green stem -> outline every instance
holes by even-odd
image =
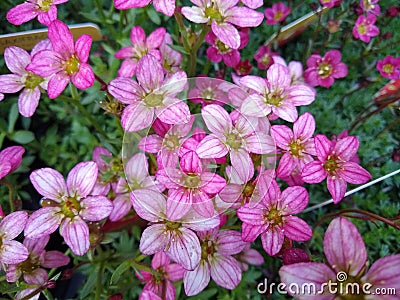
[[[100,300],[102,289],[102,275],[104,268],[104,261],[101,261],[100,264],[98,271],[96,283],[96,287],[95,298],[96,300]]]
[[[95,0],[95,4],[99,13],[103,24],[105,24],[109,30],[113,37],[114,35],[114,37],[118,36],[116,32],[112,26],[111,26],[107,20],[107,17],[104,12],[101,4],[99,0]]]
[[[201,32],[197,40],[193,46],[190,51],[188,77],[192,77],[195,75],[197,62],[197,52],[199,48],[203,42],[205,37],[209,31],[211,26],[205,25],[204,24]]]
[[[0,183],[6,185],[9,191],[9,198],[10,212],[14,212],[15,210],[15,208],[13,198],[13,192],[14,190],[12,186],[9,182],[4,179],[0,181]]]

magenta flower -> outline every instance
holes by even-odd
[[[31,55],[19,47],[12,46],[6,48],[4,54],[5,62],[8,68],[13,74],[0,75],[0,93],[16,93],[22,89],[22,91],[19,95],[18,102],[19,112],[26,117],[30,117],[34,114],[39,102],[41,92],[40,88],[46,90],[47,88],[48,78],[43,78],[27,70],[26,68],[31,62],[31,57],[37,52],[34,48]]]
[[[88,250],[90,245],[89,236],[89,227],[85,221],[99,221],[107,217],[111,212],[113,208],[112,203],[104,196],[91,194],[96,182],[98,174],[98,168],[95,163],[90,161],[77,164],[69,173],[66,182],[60,173],[55,170],[48,168],[44,168],[34,171],[30,176],[30,180],[37,191],[44,197],[40,203],[43,207],[33,213],[28,221],[25,231],[25,236],[29,238],[39,238],[52,233],[60,226],[60,234],[75,255],[84,255]]]
[[[316,54],[311,55],[307,60],[307,68],[304,73],[304,77],[306,82],[312,86],[320,86],[328,88],[333,84],[335,79],[342,78],[346,76],[348,72],[347,66],[341,61],[341,55],[340,51],[336,50],[329,50],[322,58],[320,55]]]
[[[224,104],[228,103],[228,96],[226,92],[226,82],[221,80],[202,76],[198,76],[195,80],[195,88],[193,88],[189,91],[188,98],[191,102],[198,103],[202,104],[203,107],[210,104],[224,105]]]
[[[87,63],[92,42],[91,36],[86,34],[80,36],[74,44],[73,36],[66,24],[58,20],[54,20],[48,27],[48,35],[52,45],[53,50],[45,50],[37,52],[32,58],[32,62],[28,65],[26,69],[42,77],[48,77],[52,75],[48,83],[48,94],[51,99],[58,97],[63,91],[70,81],[79,89],[86,89],[93,85],[94,81],[94,74],[91,68]]]
[[[343,1],[341,0],[319,0],[319,2],[320,2],[322,6],[330,8],[340,5],[340,3]]]
[[[153,55],[146,55],[138,62],[136,78],[138,82],[128,78],[117,78],[111,81],[108,85],[109,92],[120,101],[128,105],[124,110],[121,117],[122,126],[126,132],[134,132],[149,127],[156,117],[168,124],[187,123],[190,119],[190,112],[187,104],[177,98],[176,95],[184,89],[187,81],[187,77],[185,71],[179,71],[168,77],[164,77],[164,70],[160,62]]]
[[[164,14],[171,17],[174,13],[176,5],[174,0],[154,0],[153,3],[155,10]],[[124,10],[132,8],[139,8],[147,6],[151,1],[152,0],[114,0],[114,4],[117,9]]]
[[[247,272],[249,268],[249,265],[255,265],[259,266],[264,264],[264,259],[262,255],[256,250],[250,247],[251,243],[246,243],[246,245],[242,251],[238,254],[233,257],[238,261],[240,268],[243,272]]]
[[[182,61],[182,54],[179,52],[171,48],[170,45],[174,45],[170,34],[166,33],[163,41],[159,48],[160,53],[162,58],[161,59],[162,64],[166,72],[172,74],[180,70],[180,66]]]
[[[267,71],[267,79],[255,76],[246,76],[240,79],[240,83],[244,86],[254,91],[255,93],[250,94],[243,103],[240,110],[245,115],[257,117],[265,117],[272,113],[289,122],[294,122],[298,116],[296,106],[311,104],[315,99],[315,91],[307,85],[303,84],[299,84],[291,85],[292,79],[288,68],[280,64],[274,63]]]
[[[71,259],[60,251],[45,251],[45,248],[49,240],[49,236],[45,236],[37,239],[33,239],[25,238],[23,245],[27,248],[29,254],[28,259],[21,263],[8,265],[6,273],[6,278],[8,282],[16,282],[22,274],[25,282],[33,285],[42,283],[48,280],[48,272],[41,267],[48,268],[55,268],[67,265]]]
[[[171,262],[170,258],[163,252],[158,252],[154,254],[151,264],[152,269],[155,270],[153,274],[145,271],[141,271],[140,274],[143,278],[142,282],[143,281],[146,283],[143,289],[141,295],[146,291],[153,292],[156,296],[162,297],[166,300],[175,300],[176,294],[176,290],[173,282],[177,281],[182,279],[184,275],[185,269],[179,265]]]
[[[279,23],[285,20],[285,19],[290,13],[290,7],[286,6],[283,2],[277,2],[279,3],[274,3],[271,8],[267,8],[264,13],[266,18],[266,24],[271,25]]]
[[[353,29],[353,34],[354,38],[359,39],[365,43],[369,43],[372,37],[374,37],[378,35],[380,31],[378,27],[374,25],[376,21],[376,16],[372,14],[370,14],[366,16],[360,15],[357,20]]]
[[[206,137],[200,142],[196,151],[200,158],[218,158],[223,157],[229,153],[231,164],[241,179],[246,183],[253,175],[254,171],[254,167],[249,153],[263,154],[274,153],[275,149],[275,145],[272,138],[263,132],[256,132],[257,119],[253,118],[245,118],[242,114],[234,124],[228,113],[220,106],[212,104],[202,108],[202,116],[207,128],[213,133]]]
[[[6,17],[8,21],[12,24],[16,25],[20,25],[33,19],[37,17],[39,22],[47,26],[53,21],[57,19],[57,9],[56,5],[67,2],[68,0],[30,0],[16,6],[8,11]]]
[[[241,282],[241,270],[238,262],[232,255],[240,253],[244,248],[246,243],[241,240],[240,233],[232,230],[219,230],[216,228],[211,230],[199,232],[198,234],[200,241],[202,253],[200,262],[194,270],[185,272],[183,280],[185,292],[187,296],[192,296],[201,292],[208,284],[212,277],[216,284],[224,288],[232,290]]]
[[[297,121],[293,125],[293,131],[285,125],[274,125],[271,129],[271,135],[274,139],[278,147],[283,150],[283,155],[280,160],[277,170],[277,177],[286,177],[291,175],[296,168],[301,171],[303,169],[304,165],[314,160],[312,156],[316,155],[313,137],[315,129],[315,121],[313,117],[310,113],[305,113],[299,117]]]
[[[261,70],[265,70],[269,68],[274,62],[273,56],[275,56],[278,54],[276,53],[271,51],[270,47],[264,46],[264,45],[260,47],[254,55],[254,58],[257,62],[257,67]]]
[[[4,149],[0,152],[0,179],[4,178],[6,176],[16,170],[20,165],[22,161],[22,155],[24,154],[25,150],[23,147],[19,146],[12,146]]]
[[[381,11],[380,12],[380,7],[378,4],[379,0],[360,0],[360,6],[364,12],[368,15],[368,14],[372,14],[378,16],[380,15]]]
[[[151,54],[159,60],[161,59],[161,54],[158,49],[163,42],[166,32],[166,28],[159,28],[154,31],[146,38],[146,35],[141,26],[135,26],[131,28],[130,39],[133,46],[127,46],[121,49],[115,54],[115,58],[124,59],[118,72],[119,77],[125,77],[130,78],[136,73],[137,65],[138,61],[147,54]]]
[[[381,75],[385,78],[396,80],[400,78],[400,57],[394,58],[395,57],[388,55],[390,56],[387,56],[383,59],[378,61],[377,66],[377,68]]]
[[[210,172],[204,167],[198,155],[193,151],[189,151],[182,156],[180,160],[180,171],[175,168],[167,167],[161,170],[156,173],[157,180],[163,184],[169,189],[166,208],[169,218],[173,220],[180,219],[192,208],[198,213],[205,217],[212,217],[214,214],[214,205],[212,198],[223,189],[226,184],[225,179],[218,175]]]
[[[238,49],[241,42],[239,32],[233,25],[241,27],[256,27],[261,24],[263,17],[261,13],[249,8],[241,6],[236,6],[239,0],[227,1],[229,0],[203,0],[199,1],[193,0],[191,2],[197,6],[195,6],[182,8],[182,13],[186,18],[195,23],[211,24],[211,29],[218,39],[230,48],[234,49]]]
[[[147,189],[142,189],[132,192],[132,200],[133,206],[137,214],[142,218],[153,223],[143,231],[140,242],[139,248],[141,252],[147,255],[151,255],[163,250],[168,256],[187,270],[194,270],[200,261],[201,255],[201,249],[199,240],[193,230],[202,231],[217,227],[219,224],[219,217],[205,218],[199,215],[192,210],[187,213],[184,217],[178,220],[171,220],[166,208],[167,202],[164,195],[158,192]]]
[[[303,167],[302,174],[303,180],[307,183],[318,183],[327,178],[327,186],[335,204],[339,203],[343,198],[347,187],[347,182],[354,184],[362,184],[368,181],[372,176],[364,169],[356,163],[350,160],[355,156],[359,147],[359,142],[356,137],[350,136],[341,139],[336,142],[331,142],[325,135],[317,135],[314,139],[317,156],[318,160],[309,163]]]
[[[332,220],[324,236],[324,249],[327,263],[305,262],[282,266],[279,273],[282,282],[288,285],[295,284],[300,287],[304,284],[315,284],[315,291],[325,291],[322,293],[315,293],[309,294],[306,289],[303,294],[293,293],[293,290],[287,290],[295,299],[306,300],[329,300],[355,297],[361,299],[382,299],[393,300],[398,299],[398,294],[400,286],[400,255],[393,255],[378,259],[367,271],[367,254],[364,242],[355,225],[343,217]],[[387,288],[396,288],[396,295],[380,295],[379,291],[387,290]],[[328,292],[328,282],[336,283],[336,287],[343,286],[340,288],[336,288],[336,294]],[[354,292],[357,290],[350,288],[350,283],[354,287],[355,283],[359,285],[359,293]]]
[[[287,188],[281,193],[277,183],[273,180],[258,204],[250,203],[243,206],[237,211],[237,215],[242,222],[242,239],[247,242],[253,242],[261,233],[261,239],[264,250],[271,256],[275,255],[281,250],[285,237],[295,241],[306,241],[310,239],[312,235],[312,230],[303,220],[292,215],[300,212],[307,206],[309,198],[308,194],[305,188],[297,186]]]
[[[20,243],[14,240],[24,229],[28,218],[28,214],[23,211],[16,211],[18,212],[11,213],[5,217],[0,221],[0,264],[16,264],[20,263],[24,261],[28,258],[29,253],[26,247]]]
[[[248,42],[248,32],[244,30],[239,31],[240,39],[240,45],[237,49],[233,49],[228,46],[218,39],[216,35],[211,31],[207,34],[205,38],[206,42],[211,45],[206,51],[207,57],[210,61],[215,62],[219,62],[223,61],[228,67],[235,67],[239,63],[240,59],[240,52],[238,51],[246,46]]]

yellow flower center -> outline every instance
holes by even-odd
[[[44,0],[40,1],[40,0],[37,2],[37,6],[38,5],[40,10],[44,12],[48,12],[49,11],[52,4],[53,0]]]
[[[367,29],[365,24],[362,24],[358,26],[357,30],[360,35],[363,35],[367,33]]]
[[[394,66],[391,64],[385,64],[382,69],[383,69],[384,72],[388,74],[392,74],[392,73],[394,70]]]
[[[318,75],[323,78],[325,78],[331,75],[333,70],[332,67],[332,65],[328,63],[323,63],[318,66]]]
[[[79,66],[80,62],[78,58],[77,57],[73,55],[70,59],[65,62],[64,68],[66,72],[70,75],[77,73],[79,70]]]
[[[25,87],[29,89],[33,89],[35,88],[45,80],[41,77],[37,75],[32,73],[33,72],[28,72],[26,76],[26,77],[23,78],[24,83]]]
[[[210,19],[210,20],[214,20],[218,23],[222,23],[224,21],[224,17],[221,14],[215,2],[212,2],[211,6],[206,7],[204,12],[206,17]]]

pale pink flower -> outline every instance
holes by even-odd
[[[115,184],[119,177],[119,174],[115,174],[121,172],[122,172],[122,163],[114,159],[112,153],[105,148],[104,147],[96,146],[93,151],[92,156],[92,160],[97,164],[98,168],[98,176],[97,181],[93,189],[92,193],[98,195],[106,195],[110,192],[111,184]]]
[[[317,156],[318,160],[309,163],[304,166],[302,170],[302,177],[305,182],[314,184],[322,181],[327,177],[327,186],[335,204],[336,204],[342,200],[346,191],[347,186],[347,182],[354,184],[361,184],[367,182],[372,176],[364,169],[356,163],[350,160],[355,156],[359,147],[359,142],[357,138],[353,136],[348,136],[332,143],[325,135],[317,135],[314,139]]]
[[[33,239],[25,238],[23,243],[29,253],[28,259],[21,263],[8,265],[6,273],[6,278],[8,282],[16,282],[22,274],[25,282],[33,285],[42,283],[48,280],[48,273],[44,268],[56,268],[67,265],[71,259],[60,251],[45,251],[45,248],[49,240],[49,236],[45,236],[37,239]]]
[[[272,256],[276,254],[281,250],[285,237],[295,241],[306,241],[310,239],[312,235],[311,228],[301,219],[292,215],[300,212],[307,206],[309,198],[308,194],[305,188],[299,186],[286,188],[282,193],[277,183],[273,180],[259,202],[255,204],[250,203],[243,206],[237,211],[237,215],[242,222],[242,239],[247,242],[253,242],[260,234],[263,247],[268,254]]]
[[[183,280],[185,292],[187,296],[192,296],[201,292],[208,284],[211,277],[217,285],[230,290],[234,289],[241,282],[241,270],[239,264],[233,255],[240,253],[244,248],[246,243],[241,240],[240,233],[232,230],[219,230],[217,228],[198,233],[202,251],[201,259],[198,265],[194,270],[185,272]]]
[[[166,72],[172,74],[180,70],[180,66],[182,61],[182,54],[179,52],[171,48],[169,45],[173,45],[173,42],[170,34],[166,33],[163,41],[159,48],[160,53],[162,58],[161,59],[162,64]]]
[[[168,256],[187,270],[194,270],[200,261],[201,255],[201,249],[199,239],[193,230],[202,231],[217,227],[219,224],[219,217],[205,218],[199,215],[192,210],[179,220],[172,221],[169,216],[166,209],[167,202],[164,195],[158,192],[147,189],[142,189],[132,192],[132,200],[133,206],[137,214],[142,218],[153,223],[143,231],[140,242],[139,248],[141,252],[147,255],[151,255],[163,250]]]
[[[173,282],[177,281],[182,279],[185,271],[186,270],[176,263],[172,263],[170,258],[163,252],[158,252],[154,254],[151,264],[152,269],[154,270],[154,274],[144,271],[140,271],[140,275],[144,278],[141,280],[146,283],[143,289],[141,295],[146,291],[152,292],[156,295],[166,300],[175,300],[176,294],[176,290]]]
[[[40,202],[43,207],[33,213],[28,221],[25,231],[25,236],[29,238],[39,238],[52,233],[60,226],[60,234],[75,255],[84,255],[88,250],[90,245],[89,236],[89,227],[85,221],[99,221],[107,217],[111,212],[113,207],[111,202],[104,195],[92,195],[91,193],[96,183],[98,172],[98,168],[95,163],[90,161],[77,164],[69,173],[66,181],[58,171],[48,168],[44,168],[34,171],[30,176],[30,180],[37,191],[44,197]]]
[[[198,103],[202,104],[203,107],[210,104],[224,105],[224,104],[228,103],[228,96],[226,92],[226,82],[221,80],[203,76],[198,76],[195,80],[195,87],[191,89],[188,94],[188,98],[191,102]]]
[[[138,26],[135,26],[131,28],[130,39],[132,46],[127,46],[119,50],[114,56],[119,59],[124,59],[117,74],[121,77],[125,77],[130,78],[136,74],[137,64],[139,60],[147,54],[151,54],[159,60],[161,60],[161,54],[158,49],[161,45],[163,43],[166,32],[166,29],[162,27],[155,30],[147,37],[142,27]]]
[[[33,19],[37,17],[39,22],[43,24],[48,26],[51,22],[57,19],[57,9],[56,5],[67,2],[69,0],[30,0],[16,6],[8,11],[6,17],[9,22],[15,25],[20,25]]]
[[[362,15],[359,16],[353,28],[353,34],[354,38],[359,39],[365,43],[369,43],[372,37],[379,35],[379,31],[380,32],[378,27],[374,25],[376,21],[376,16],[372,14],[370,14],[366,16]]]
[[[241,0],[242,3],[248,7],[252,9],[256,9],[262,6],[263,4],[263,0]]]
[[[262,255],[256,250],[251,248],[251,243],[246,243],[246,245],[242,251],[238,254],[234,255],[234,258],[238,261],[240,268],[243,272],[247,272],[249,268],[249,265],[254,265],[259,266],[264,264],[264,259]]]
[[[292,85],[301,84],[304,82],[303,77],[303,66],[301,62],[297,61],[290,61],[288,65],[285,60],[280,56],[276,54],[273,58],[274,62],[285,66],[288,67],[291,78],[291,83]]]
[[[23,147],[19,146],[12,146],[4,149],[0,152],[0,179],[4,178],[6,176],[16,170],[20,165],[22,161],[22,155],[24,154],[25,150]]]
[[[37,52],[34,48],[31,54],[16,46],[6,47],[4,54],[5,62],[8,68],[13,74],[0,75],[0,93],[15,93],[21,90],[23,91],[19,95],[18,102],[19,112],[26,117],[31,117],[34,113],[38,105],[41,93],[40,87],[45,91],[47,88],[48,78],[44,78],[29,71],[25,68],[31,63],[31,55],[34,56]]]
[[[240,36],[238,30],[233,25],[241,27],[256,27],[261,24],[263,18],[263,14],[249,8],[241,6],[237,6],[238,0],[228,1],[230,0],[190,0],[195,6],[182,8],[182,13],[186,18],[195,23],[211,24],[211,29],[218,39],[232,49],[238,49],[240,45]]]
[[[342,78],[346,76],[348,72],[347,66],[341,60],[341,55],[340,51],[336,50],[329,50],[322,58],[320,55],[316,54],[311,55],[307,60],[307,68],[304,73],[304,78],[306,82],[312,86],[322,86],[328,88],[333,84],[335,79]]]
[[[394,58],[395,57],[388,55],[390,56],[387,56],[383,59],[378,61],[377,66],[376,66],[381,75],[385,78],[396,80],[400,79],[400,57]]]
[[[212,217],[214,214],[214,205],[212,198],[223,189],[226,184],[225,179],[218,175],[209,171],[203,166],[201,161],[196,152],[190,151],[182,156],[180,160],[180,170],[170,167],[166,167],[156,173],[157,180],[162,183],[165,187],[169,189],[166,209],[169,218],[174,220],[182,218],[191,208],[204,217]]]
[[[51,99],[55,98],[61,94],[70,81],[79,89],[86,89],[93,85],[94,81],[94,74],[88,63],[89,54],[92,42],[91,36],[86,34],[80,36],[75,43],[71,32],[66,24],[58,20],[54,20],[48,27],[48,35],[52,45],[53,50],[45,50],[37,52],[32,58],[32,62],[27,66],[26,70],[30,71],[42,77],[48,77],[52,75],[48,83],[48,94]]]
[[[9,214],[0,221],[0,264],[16,264],[20,263],[24,261],[28,258],[29,253],[26,247],[20,243],[14,240],[24,229],[28,218],[28,214],[23,211],[18,211]]]
[[[373,14],[377,16],[379,16],[381,12],[380,7],[378,4],[379,0],[360,0],[360,6],[365,13],[369,14]]]
[[[128,105],[124,110],[121,117],[122,126],[126,132],[134,132],[149,127],[156,117],[168,124],[187,123],[190,119],[190,112],[187,104],[175,97],[179,92],[183,91],[187,82],[187,74],[183,71],[179,71],[167,77],[164,76],[164,70],[160,62],[153,55],[146,55],[138,62],[136,78],[138,82],[128,78],[124,78],[120,77],[113,80],[108,84],[108,91],[118,100]]]
[[[249,153],[264,154],[275,152],[275,145],[272,138],[264,132],[256,132],[257,120],[256,118],[240,116],[234,124],[229,114],[220,106],[212,104],[205,106],[202,110],[202,117],[207,127],[212,133],[203,139],[198,146],[196,151],[200,158],[218,158],[223,157],[229,153],[231,164],[241,179],[245,182],[254,175],[254,167]]]
[[[277,146],[283,151],[283,155],[280,159],[279,165],[277,169],[277,177],[289,177],[296,168],[300,171],[303,169],[304,165],[314,160],[312,156],[316,155],[313,137],[315,129],[315,121],[313,117],[310,113],[302,114],[293,125],[293,131],[285,125],[275,125],[271,127],[271,135],[274,139]]]
[[[300,287],[306,285],[314,284],[316,291],[325,291],[322,293],[307,293],[307,290],[301,294],[288,290],[289,294],[296,299],[305,300],[329,300],[354,297],[362,299],[381,300],[396,300],[400,291],[400,255],[393,255],[378,259],[367,271],[367,254],[364,242],[355,225],[343,217],[340,217],[333,220],[328,227],[324,239],[324,249],[327,263],[305,262],[282,266],[279,273],[282,282],[288,285],[295,284]],[[388,288],[392,288],[396,289],[396,295],[380,295],[378,288],[382,291]],[[360,291],[369,284],[367,291],[371,294],[356,293],[356,290],[351,288],[350,284],[354,287],[355,283],[359,285]],[[337,283],[331,286],[343,286],[337,289],[336,294],[329,293],[328,288],[328,282]],[[341,294],[341,291],[342,291],[348,294]],[[348,278],[344,282],[343,278]]]
[[[266,24],[271,25],[279,23],[285,20],[285,19],[290,13],[290,7],[286,6],[283,2],[279,2],[274,4],[273,4],[271,8],[267,8],[264,13],[266,18]]]
[[[174,14],[175,8],[176,7],[175,0],[153,0],[153,5],[156,11],[160,12],[170,17]],[[147,6],[151,1],[152,0],[114,0],[114,4],[117,9],[124,10],[132,8],[139,8]]]
[[[296,106],[311,104],[315,99],[315,91],[307,85],[303,84],[299,84],[291,85],[292,79],[288,68],[280,64],[274,63],[267,71],[267,79],[255,76],[246,76],[240,79],[242,85],[254,91],[254,93],[250,94],[243,103],[240,110],[245,115],[257,117],[265,117],[272,113],[289,122],[294,122],[298,116]]]

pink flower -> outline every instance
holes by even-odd
[[[341,55],[340,51],[336,50],[329,50],[322,58],[320,55],[316,54],[311,55],[307,60],[307,68],[304,73],[304,77],[306,82],[312,86],[320,86],[328,88],[333,84],[335,79],[342,78],[346,76],[348,72],[347,66],[341,61]]]
[[[245,248],[238,254],[233,256],[238,261],[240,268],[243,272],[247,272],[249,268],[249,265],[255,265],[259,266],[263,264],[264,264],[264,259],[262,255],[256,250],[250,247],[251,243],[246,243],[246,244]]]
[[[242,239],[247,242],[253,242],[261,233],[261,239],[264,250],[271,256],[275,255],[281,250],[283,243],[285,237],[295,241],[306,241],[310,239],[312,235],[311,228],[301,219],[291,215],[299,213],[307,206],[309,198],[308,194],[305,188],[297,186],[295,187],[289,187],[281,193],[277,183],[273,180],[259,203],[255,204],[251,203],[245,205],[237,210],[237,214],[242,223]]]
[[[366,17],[362,15],[359,16],[357,20],[353,29],[353,34],[354,38],[359,39],[364,42],[369,43],[371,39],[371,37],[375,37],[380,33],[379,28],[374,25],[376,21],[376,16],[372,14],[370,14],[366,16]]]
[[[163,42],[166,32],[166,28],[159,28],[154,31],[146,38],[146,35],[141,26],[135,26],[131,28],[130,39],[133,46],[127,46],[119,50],[114,56],[119,59],[124,59],[118,72],[119,77],[124,77],[131,78],[136,72],[137,64],[140,59],[147,54],[151,54],[159,60],[161,59],[161,52],[156,48],[159,48]]]
[[[343,217],[340,217],[333,220],[328,227],[324,239],[324,249],[327,263],[305,262],[282,266],[279,273],[282,282],[288,285],[295,284],[300,287],[304,284],[315,284],[315,291],[325,291],[322,293],[310,294],[306,292],[302,294],[294,293],[294,290],[287,291],[296,299],[305,300],[331,300],[341,298],[358,297],[361,299],[381,299],[394,300],[399,297],[395,295],[379,296],[379,289],[382,291],[388,288],[395,288],[399,293],[400,283],[400,255],[393,255],[378,259],[367,271],[367,254],[364,242],[355,225]],[[328,282],[336,283],[336,286],[342,285],[342,288],[337,289],[336,295],[328,292]],[[357,283],[361,292],[363,287],[367,289],[368,295],[357,293],[349,286],[351,284],[354,288]]]
[[[124,10],[132,8],[139,8],[147,6],[151,1],[152,0],[114,0],[114,4],[117,9]],[[155,10],[164,14],[171,17],[174,13],[175,9],[175,1],[173,0],[154,0],[153,3]]]
[[[51,99],[58,97],[63,91],[70,81],[79,89],[86,89],[93,85],[94,81],[94,74],[91,68],[87,63],[92,42],[91,36],[86,34],[80,36],[74,44],[73,36],[66,24],[58,20],[54,20],[48,27],[48,35],[52,45],[53,50],[46,50],[40,51],[34,55],[31,62],[26,69],[42,77],[48,77],[52,75],[48,83],[48,94]]]
[[[192,210],[179,220],[171,220],[166,208],[167,202],[164,195],[158,192],[147,189],[140,189],[132,192],[132,201],[134,209],[139,216],[144,219],[153,223],[143,231],[140,242],[139,248],[141,252],[147,255],[151,255],[160,251],[164,251],[168,256],[187,270],[194,270],[200,261],[201,255],[201,249],[199,240],[193,230],[202,231],[217,227],[219,224],[219,217],[207,218],[202,217]]]
[[[257,62],[257,67],[261,70],[265,70],[269,68],[274,62],[273,56],[277,55],[277,53],[270,51],[272,50],[268,47],[263,45],[257,51],[254,56],[254,58]]]
[[[165,71],[168,73],[172,74],[178,71],[182,61],[182,55],[181,53],[177,51],[172,49],[169,45],[173,45],[173,42],[170,34],[166,33],[163,41],[159,48],[160,53],[162,57],[161,61]]]
[[[33,19],[38,16],[38,21],[43,24],[48,26],[53,21],[57,19],[57,9],[56,5],[67,2],[68,0],[30,0],[16,6],[7,12],[6,19],[12,24],[16,25],[20,25]]]
[[[158,171],[156,175],[157,179],[169,189],[166,210],[170,219],[174,220],[182,218],[191,208],[204,217],[212,217],[214,214],[214,204],[211,198],[221,191],[226,184],[225,179],[218,175],[210,172],[202,166],[202,163],[195,151],[189,151],[182,156],[180,162],[180,171],[175,168],[167,167]]]
[[[239,31],[240,39],[240,45],[238,49],[233,49],[228,46],[219,40],[215,34],[212,31],[207,34],[205,39],[207,43],[211,45],[206,51],[208,59],[213,62],[219,62],[223,61],[228,67],[235,67],[239,63],[240,59],[240,52],[238,51],[246,46],[248,42],[248,31],[244,30]]]
[[[167,77],[164,76],[164,70],[160,62],[153,55],[146,55],[138,62],[136,78],[137,82],[129,78],[124,78],[120,77],[113,80],[108,84],[108,89],[111,94],[120,101],[128,105],[124,110],[121,117],[122,126],[126,132],[134,132],[149,127],[156,117],[168,124],[187,123],[190,119],[190,112],[187,104],[175,97],[178,93],[184,90],[187,81],[187,77],[185,71],[179,71]]]
[[[12,46],[6,48],[4,54],[5,62],[9,70],[14,74],[0,75],[0,93],[14,93],[22,90],[19,96],[18,101],[19,112],[26,117],[30,117],[34,114],[39,102],[41,92],[40,88],[46,90],[47,86],[48,78],[43,78],[27,70],[26,68],[31,62],[31,56],[38,52],[33,49],[30,56],[28,52],[18,47]]]
[[[354,184],[361,184],[366,182],[372,177],[369,173],[355,162],[350,161],[355,155],[359,147],[359,142],[357,138],[352,136],[348,136],[335,142],[330,141],[325,135],[317,135],[314,139],[317,156],[318,160],[309,163],[303,167],[302,174],[303,180],[308,183],[318,183],[327,178],[327,186],[335,204],[339,203],[343,198],[347,187],[347,182]]]
[[[97,181],[93,189],[92,193],[99,195],[104,195],[106,196],[109,192],[111,187],[111,183],[115,183],[119,179],[119,174],[114,174],[122,171],[122,163],[116,159],[114,159],[112,153],[105,148],[104,147],[96,146],[93,151],[92,156],[92,160],[97,164],[98,168],[98,176]]]
[[[68,256],[58,251],[45,251],[45,248],[49,240],[49,235],[36,239],[25,238],[23,245],[27,248],[29,254],[28,259],[21,263],[8,265],[6,276],[7,282],[16,282],[22,274],[25,282],[33,285],[42,283],[48,280],[48,275],[47,271],[40,267],[49,268],[57,268],[68,264],[70,260]]]
[[[316,155],[314,144],[313,136],[315,129],[315,121],[313,117],[310,113],[305,113],[299,117],[297,121],[293,125],[293,131],[285,125],[274,125],[271,129],[271,135],[274,139],[277,146],[283,150],[283,155],[280,160],[277,170],[277,177],[286,177],[291,175],[296,168],[301,171],[303,169],[304,165],[314,160],[312,156]]]
[[[212,78],[199,76],[200,77],[196,77],[195,82],[196,86],[189,91],[188,98],[191,102],[197,103],[201,103],[203,107],[210,104],[224,105],[224,104],[228,103],[228,96],[226,92],[226,82],[221,80]]]
[[[360,0],[360,6],[365,13],[374,15],[379,16],[381,12],[380,10],[380,6],[378,4],[379,0]]]
[[[241,76],[245,76],[249,74],[250,74],[252,67],[249,60],[247,58],[246,60],[240,61],[234,68],[235,71],[237,75]],[[233,75],[232,76],[233,78]]]
[[[341,0],[319,0],[319,2],[320,2],[322,6],[330,8],[340,5],[340,3],[343,1]]]
[[[246,182],[252,177],[254,172],[254,167],[249,153],[264,154],[275,152],[275,145],[272,138],[263,132],[256,132],[257,119],[251,117],[247,118],[241,114],[235,123],[234,123],[228,113],[220,106],[212,104],[202,108],[202,117],[207,127],[212,133],[203,139],[198,146],[196,151],[200,158],[218,158],[223,157],[229,153],[231,164],[241,179]]]
[[[0,221],[0,264],[16,264],[20,263],[24,261],[28,258],[29,253],[25,246],[18,242],[13,240],[24,230],[28,218],[28,214],[23,211],[16,211],[18,212],[11,213],[5,217]]]
[[[96,182],[98,174],[98,168],[95,163],[90,161],[77,164],[69,173],[66,182],[60,173],[55,170],[48,168],[44,168],[34,171],[30,176],[30,180],[37,191],[44,197],[40,203],[43,207],[33,213],[30,218],[25,229],[25,236],[29,238],[39,238],[52,233],[60,226],[60,234],[75,255],[84,255],[88,250],[90,245],[89,236],[89,227],[85,221],[99,221],[107,217],[111,212],[113,207],[111,202],[104,196],[91,194]]]
[[[186,18],[195,23],[211,24],[211,29],[218,39],[230,48],[237,49],[240,47],[241,40],[238,30],[233,25],[241,27],[256,27],[261,24],[263,17],[261,13],[249,8],[241,6],[236,6],[239,0],[235,0],[231,1],[227,0],[199,0],[201,1],[192,0],[191,2],[197,6],[195,6],[182,8],[182,13]]]
[[[289,69],[283,65],[274,63],[267,71],[267,79],[255,76],[246,76],[240,79],[240,83],[244,86],[254,91],[254,93],[250,94],[243,103],[240,110],[245,115],[257,117],[265,117],[272,113],[289,122],[294,122],[298,116],[296,106],[303,105],[310,105],[315,99],[315,93],[313,89],[307,85],[303,84],[299,84],[291,85],[291,78]]]
[[[252,9],[256,9],[262,6],[263,4],[263,0],[241,0],[242,3],[248,7]]]
[[[377,64],[377,68],[381,75],[386,78],[394,80],[400,79],[400,57],[394,58],[395,57],[388,55],[390,56],[386,56],[383,60],[379,60]]]
[[[223,230],[220,231],[216,228],[211,230],[199,232],[198,234],[202,250],[201,260],[197,267],[192,271],[186,271],[183,280],[185,292],[187,296],[192,296],[201,292],[208,284],[210,280],[210,277],[221,287],[231,290],[235,288],[241,281],[241,270],[238,262],[232,255],[240,253],[244,248],[246,244],[241,240],[240,233],[232,230]]]
[[[25,150],[23,147],[19,146],[12,146],[4,149],[0,152],[0,179],[4,178],[6,176],[16,170],[20,165],[22,161],[22,155],[24,154]]]
[[[143,281],[146,282],[141,294],[142,294],[146,291],[152,292],[160,297],[162,297],[166,300],[174,300],[176,296],[176,290],[173,282],[177,281],[182,279],[185,271],[186,270],[179,265],[171,262],[170,258],[163,252],[158,252],[154,254],[151,264],[152,269],[154,270],[154,274],[144,271],[139,272],[143,276]]]
[[[285,19],[290,13],[290,7],[284,6],[286,5],[282,2],[277,2],[279,3],[274,3],[271,8],[267,8],[264,13],[266,18],[266,24],[271,25],[279,23],[285,20]]]

